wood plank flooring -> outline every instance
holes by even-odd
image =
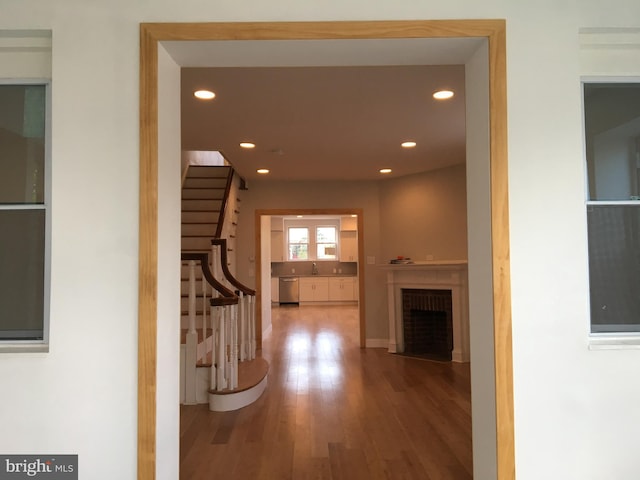
[[[470,378],[469,365],[415,359],[387,353],[386,349],[359,349],[358,307],[344,306],[282,306],[273,309],[271,334],[264,338],[262,356],[270,362],[268,388],[256,403],[234,412],[209,412],[207,405],[181,406],[181,424],[180,479],[185,480],[211,479],[215,478],[280,480],[284,479],[351,480],[403,479],[410,480],[468,480],[472,478]]]

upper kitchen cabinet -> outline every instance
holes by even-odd
[[[285,260],[284,254],[285,250],[283,222],[283,217],[271,217],[271,262],[284,262]]]
[[[340,230],[343,231],[357,231],[357,217],[347,216],[343,216],[340,220]]]
[[[340,223],[340,261],[345,262],[356,262],[358,258],[357,223],[357,217],[343,216]]]

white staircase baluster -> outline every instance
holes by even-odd
[[[232,305],[230,312],[230,327],[231,331],[230,354],[230,360],[231,370],[230,374],[231,384],[230,388],[235,389],[238,385],[238,305]]]
[[[184,371],[185,379],[185,404],[196,404],[196,373],[197,351],[197,334],[195,325],[196,299],[195,272],[195,261],[189,261],[189,327],[186,336],[186,346]]]
[[[217,319],[219,307],[210,306],[210,316],[211,328],[212,332],[211,339],[212,346],[211,351],[211,363],[209,383],[209,388],[215,391],[216,387],[216,365],[217,357],[216,359],[217,347]]]
[[[188,333],[196,333],[196,292],[195,269],[195,261],[190,260],[188,264],[189,268],[189,287],[188,308],[189,322]]]
[[[207,314],[208,309],[209,311],[208,291],[209,289],[208,284],[203,275],[202,280],[202,326],[201,324],[202,332],[202,337],[204,344],[203,361],[206,362],[207,349],[206,344],[207,334],[206,336]]]
[[[239,361],[243,361],[246,360],[246,324],[247,326],[246,317],[247,312],[246,305],[246,298],[241,290],[239,295],[238,310],[238,321],[240,325],[240,330],[239,334],[240,340],[240,356]]]
[[[252,295],[248,298],[250,299],[249,318],[249,351],[250,349],[249,359],[251,360],[255,359],[256,355],[256,334],[255,311],[255,295]]]
[[[226,346],[225,323],[225,307],[218,307],[220,311],[218,334],[219,341],[218,344],[218,359],[216,367],[217,373],[216,390],[223,390],[227,386],[225,377],[226,361],[225,354]]]
[[[224,375],[227,381],[227,388],[231,388],[231,346],[232,342],[231,337],[231,306],[226,306],[225,309],[224,319],[225,339],[225,364]]]

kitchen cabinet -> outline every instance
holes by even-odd
[[[300,277],[299,282],[299,302],[324,302],[329,301],[329,277]]]
[[[284,231],[271,231],[271,262],[284,262]]]
[[[357,229],[357,217],[343,217],[345,216],[341,217],[340,228],[341,231],[356,231]]]
[[[329,277],[329,301],[356,301],[357,299],[356,277]]]
[[[341,262],[357,262],[358,258],[357,231],[340,231],[340,254],[339,258]]]

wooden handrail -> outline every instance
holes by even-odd
[[[233,178],[235,171],[233,167],[229,167],[229,175],[228,175],[222,202],[220,210],[219,217],[215,234],[215,238],[220,238],[222,234],[222,231],[226,213],[226,209],[230,192],[231,190]]]
[[[227,239],[217,238],[211,241],[212,245],[216,245],[220,246],[221,264],[222,270],[225,277],[231,284],[245,295],[255,295],[255,291],[244,285],[235,278],[232,274],[228,268],[227,245]]]
[[[212,306],[232,305],[238,303],[238,296],[232,291],[217,280],[215,278],[210,269],[208,262],[208,253],[202,252],[183,252],[181,255],[181,260],[186,261],[199,261],[204,277],[207,281],[215,290],[221,294],[221,297],[213,298],[210,300]]]

